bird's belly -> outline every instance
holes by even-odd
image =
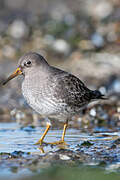
[[[45,95],[40,95],[39,93],[39,97],[33,93],[32,93],[31,89],[29,92],[29,90],[25,91],[23,89],[23,95],[27,102],[35,111],[44,116],[52,116],[60,114],[63,110],[65,105],[62,103],[58,105],[59,104],[55,102],[54,98],[43,96]]]

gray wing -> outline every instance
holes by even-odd
[[[62,99],[64,103],[71,107],[77,107],[79,108],[87,104],[91,101],[91,93],[92,91],[87,88],[81,80],[73,75],[63,71],[59,71],[59,73],[57,72],[59,74],[55,74],[55,80],[53,77],[53,82],[54,80],[56,81],[55,92],[54,94],[55,98],[59,99],[60,100]]]

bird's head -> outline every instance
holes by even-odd
[[[41,67],[43,69],[44,67],[48,67],[49,66],[47,62],[44,58],[44,57],[39,54],[35,52],[29,52],[27,53],[20,58],[18,64],[18,68],[3,82],[3,86],[4,85],[9,81],[19,75],[23,75],[25,76],[27,74],[33,74],[31,73],[35,72],[37,73],[38,67]]]

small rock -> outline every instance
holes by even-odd
[[[85,146],[89,147],[93,145],[94,144],[88,141],[83,141],[85,142],[81,143],[81,146]]]
[[[61,160],[70,160],[71,158],[70,157],[66,155],[60,154],[59,156]]]
[[[53,46],[52,46],[55,51],[62,54],[68,54],[70,51],[70,46],[65,40],[61,39],[58,39],[54,41]]]
[[[19,39],[24,37],[28,35],[28,28],[26,24],[21,20],[18,19],[14,21],[11,25],[9,30],[9,34],[14,38]]]
[[[93,107],[90,111],[90,115],[94,117],[96,116],[96,109],[94,108]]]
[[[103,36],[96,32],[96,33],[93,34],[91,38],[91,40],[94,46],[97,46],[95,47],[99,48],[104,46],[104,40]]]
[[[88,1],[89,4],[87,4],[87,9],[90,14],[91,15],[96,18],[101,20],[102,19],[103,19],[107,17],[111,14],[113,10],[113,6],[111,2],[106,0],[100,0],[102,1],[94,0],[92,1]]]

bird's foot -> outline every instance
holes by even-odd
[[[46,144],[55,145],[67,145],[67,144],[64,140],[61,140],[53,142],[49,142]]]
[[[33,145],[40,145],[40,146],[44,144],[48,144],[49,143],[42,141],[44,140],[39,139],[41,140],[39,140]]]
[[[42,147],[37,148],[40,150],[40,153],[45,153],[44,148]]]
[[[41,145],[39,146],[44,145],[67,145],[67,143],[65,141],[61,140],[53,142],[45,142],[40,139],[40,140],[35,143],[34,145]]]

